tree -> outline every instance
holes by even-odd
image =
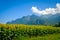
[[[58,22],[58,23],[53,26],[60,27],[60,22]]]

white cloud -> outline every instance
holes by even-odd
[[[55,12],[60,13],[60,6],[59,2],[56,6],[57,8],[56,9],[57,11]]]
[[[43,15],[48,14],[53,14],[60,13],[60,4],[58,2],[56,5],[56,8],[47,8],[44,10],[40,10],[36,7],[32,7],[31,9],[34,13]]]

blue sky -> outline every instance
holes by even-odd
[[[43,10],[47,8],[56,8],[56,4],[59,3],[60,3],[60,0],[0,0],[0,23],[6,23],[7,21],[11,21],[16,19],[19,18],[23,17],[23,16],[35,14],[31,11],[32,6],[33,7],[34,6],[41,10]]]

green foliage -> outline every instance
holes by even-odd
[[[60,27],[60,22],[56,24],[53,26]]]
[[[12,40],[19,37],[19,35],[22,36],[26,37],[27,36],[31,37],[36,36],[43,36],[49,34],[60,33],[60,28],[58,27],[47,26],[37,25],[30,25],[18,24],[0,24],[0,30],[1,28],[0,33],[1,37],[0,38],[2,40]]]
[[[38,36],[36,37],[34,36],[34,37],[28,37],[28,36],[27,37],[21,36],[21,37],[20,36],[16,40],[60,40],[60,33],[59,34],[49,34],[44,36]],[[15,40],[15,39],[14,40]]]

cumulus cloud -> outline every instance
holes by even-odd
[[[57,3],[56,6],[56,8],[47,8],[44,10],[40,10],[36,7],[32,7],[31,9],[34,13],[43,15],[48,14],[53,14],[60,13],[60,3]]]

